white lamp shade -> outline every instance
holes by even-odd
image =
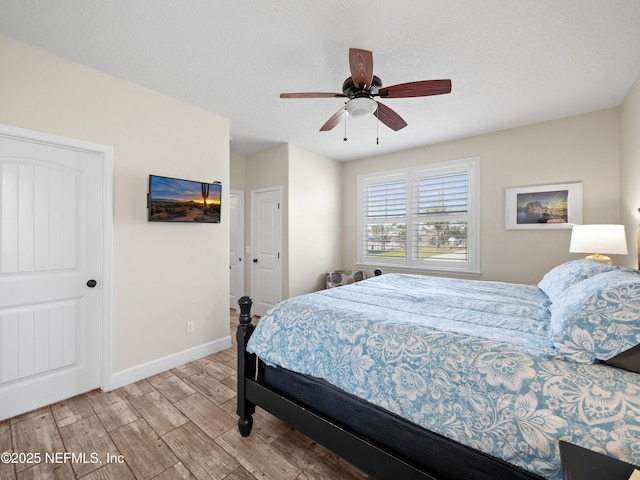
[[[577,253],[621,254],[628,254],[624,225],[604,224],[594,224],[592,225],[573,225],[569,252]]]
[[[346,107],[348,114],[356,118],[364,118],[368,117],[374,113],[377,109],[378,105],[376,101],[371,98],[367,97],[357,97],[350,100],[346,103]]]

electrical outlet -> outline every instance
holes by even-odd
[[[187,334],[191,334],[195,332],[195,323],[194,321],[190,321],[186,323],[186,332]]]

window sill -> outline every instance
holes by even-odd
[[[423,274],[472,277],[478,277],[482,274],[480,270],[472,270],[448,268],[420,267],[402,266],[380,262],[378,263],[357,263],[356,266],[360,268],[370,269],[374,269],[378,268],[382,269],[384,273],[402,273]]]

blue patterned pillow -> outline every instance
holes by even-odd
[[[599,360],[605,361],[626,350],[640,343],[640,271],[622,267],[596,275],[573,285],[557,297],[551,306],[550,338],[553,345],[566,359],[581,363],[593,363]]]
[[[619,267],[610,265],[603,264],[593,260],[581,259],[564,263],[551,269],[542,279],[537,285],[548,297],[553,302],[557,297],[574,284],[589,278],[596,274],[619,269]]]

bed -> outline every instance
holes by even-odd
[[[345,286],[288,299],[262,317],[256,327],[251,324],[251,298],[242,297],[238,333],[238,426],[243,437],[250,434],[255,406],[262,407],[377,478],[468,479],[562,479],[558,441],[563,440],[636,465],[640,464],[640,376],[638,369],[640,334],[640,272],[626,267],[607,266],[587,259],[568,262],[549,271],[537,285],[528,285],[390,273]]]

